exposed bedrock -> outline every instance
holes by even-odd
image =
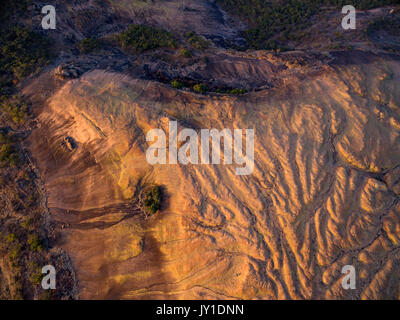
[[[134,79],[122,74],[96,70],[68,82],[48,99],[39,116],[40,126],[30,138],[31,150],[43,176],[48,194],[48,205],[59,230],[59,243],[70,255],[76,271],[82,298],[243,298],[278,299],[399,298],[400,192],[400,62],[392,57],[371,56],[362,63],[341,57],[324,72],[286,81],[283,87],[238,97],[215,95],[209,96],[174,90],[159,83]],[[168,130],[168,120],[177,120],[180,128],[209,129],[255,129],[255,166],[253,174],[241,177],[235,174],[236,165],[149,165],[146,161],[146,133],[153,128]],[[168,193],[164,210],[145,221],[130,205],[138,186],[144,182],[162,185]],[[344,290],[341,285],[342,266],[352,264],[357,272],[356,290]],[[63,143],[68,136],[75,144],[75,148],[64,148]]]

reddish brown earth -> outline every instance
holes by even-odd
[[[213,67],[210,76],[227,75],[250,76],[259,63],[265,73],[258,76],[266,83],[279,72],[283,60],[290,69],[275,87],[241,96],[203,95],[173,89],[169,86],[120,73],[94,70],[77,79],[58,83],[38,110],[38,126],[30,138],[30,149],[42,175],[48,194],[48,205],[59,234],[58,243],[70,255],[77,275],[81,298],[111,298],[134,299],[153,298],[338,299],[361,298],[366,299],[399,298],[400,192],[400,151],[398,147],[400,136],[400,62],[396,56],[355,52],[333,53],[321,60],[319,67],[291,65],[286,55],[263,57],[256,63],[231,68],[229,62]],[[153,128],[168,130],[168,120],[179,120],[180,127],[209,128],[255,128],[255,170],[250,176],[236,176],[235,165],[149,165],[146,161],[146,133]],[[137,210],[135,192],[144,183],[154,183],[165,187],[167,198],[162,211],[146,220]],[[357,274],[357,290],[343,290],[341,268],[348,263],[355,266]],[[34,98],[43,86],[50,88],[55,83],[50,73],[24,90]],[[73,137],[78,147],[71,152],[61,144],[66,136]]]

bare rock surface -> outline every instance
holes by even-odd
[[[30,138],[30,146],[46,185],[49,208],[58,227],[60,245],[70,256],[75,269],[81,298],[191,298],[310,299],[399,298],[400,220],[399,190],[400,140],[400,61],[397,57],[354,52],[336,56],[326,70],[307,75],[288,77],[280,87],[239,97],[198,95],[173,89],[159,83],[137,79],[119,73],[95,70],[67,82],[48,99],[38,118],[40,124]],[[199,128],[255,128],[255,170],[250,176],[236,176],[235,165],[149,165],[146,161],[146,133],[152,128],[162,128],[167,132],[169,119],[179,119],[180,129],[187,123]],[[159,214],[145,220],[132,213],[129,204],[137,189],[145,181],[162,185],[168,194],[165,206]],[[343,290],[341,283],[343,265],[354,265],[357,272],[357,290]],[[79,147],[70,152],[60,145],[66,136],[71,137]],[[218,67],[229,76],[232,69],[221,63]]]

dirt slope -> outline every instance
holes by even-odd
[[[400,61],[394,56],[380,56],[358,52],[336,54],[334,62],[321,72],[288,78],[281,87],[242,96],[202,95],[176,90],[158,83],[135,79],[123,74],[96,70],[68,82],[48,98],[38,118],[40,125],[30,139],[31,150],[43,176],[48,194],[48,205],[58,226],[59,244],[71,256],[78,278],[81,298],[193,298],[197,299],[212,298],[291,299],[314,298],[399,298],[400,164],[399,136],[400,132]],[[146,133],[152,128],[162,128],[167,132],[169,119],[178,119],[181,128],[255,128],[255,170],[250,176],[236,176],[235,165],[149,165],[146,161]],[[144,182],[163,185],[168,195],[163,211],[145,221],[135,210],[133,198],[137,189]],[[342,266],[353,264],[357,272],[357,289],[345,291],[341,288]],[[78,146],[71,152],[61,144],[66,136],[72,137]],[[34,93],[34,84],[25,92]]]

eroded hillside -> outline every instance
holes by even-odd
[[[57,29],[42,29],[42,1],[18,0],[0,6],[0,299],[208,299],[399,299],[400,183],[400,156],[399,141],[400,119],[400,60],[399,56],[400,12],[397,0],[351,0],[357,9],[357,29],[345,31],[341,25],[343,0],[199,0],[195,1],[175,0],[48,0],[45,4],[54,5],[57,15]],[[151,165],[145,156],[151,143],[145,138],[152,129],[169,130],[175,120],[180,130],[189,128],[201,136],[202,129],[253,129],[255,133],[254,169],[247,175],[237,175],[238,164],[161,164]],[[57,290],[42,288],[42,266],[52,264],[57,272]],[[356,289],[345,290],[342,285],[344,265],[355,266]]]
[[[400,105],[400,61],[397,56],[353,52],[330,54],[331,61],[320,69],[289,77],[277,87],[241,96],[201,95],[115,72],[94,70],[77,79],[63,82],[50,95],[40,110],[37,127],[29,139],[30,149],[42,175],[48,195],[48,206],[58,230],[58,244],[70,255],[77,275],[81,298],[198,298],[302,299],[399,298],[399,253]],[[235,175],[235,165],[149,165],[144,157],[147,149],[146,134],[152,128],[161,128],[168,132],[168,120],[177,120],[180,128],[202,129],[251,128],[255,130],[255,170],[250,176]],[[147,220],[138,214],[135,199],[138,189],[146,183],[162,185],[166,193],[166,200],[161,211]],[[352,264],[357,270],[357,289],[345,291],[341,286],[342,266]],[[45,77],[25,88],[25,94],[34,97],[41,87],[49,87]],[[77,145],[71,150],[65,147],[65,137],[71,137]]]

